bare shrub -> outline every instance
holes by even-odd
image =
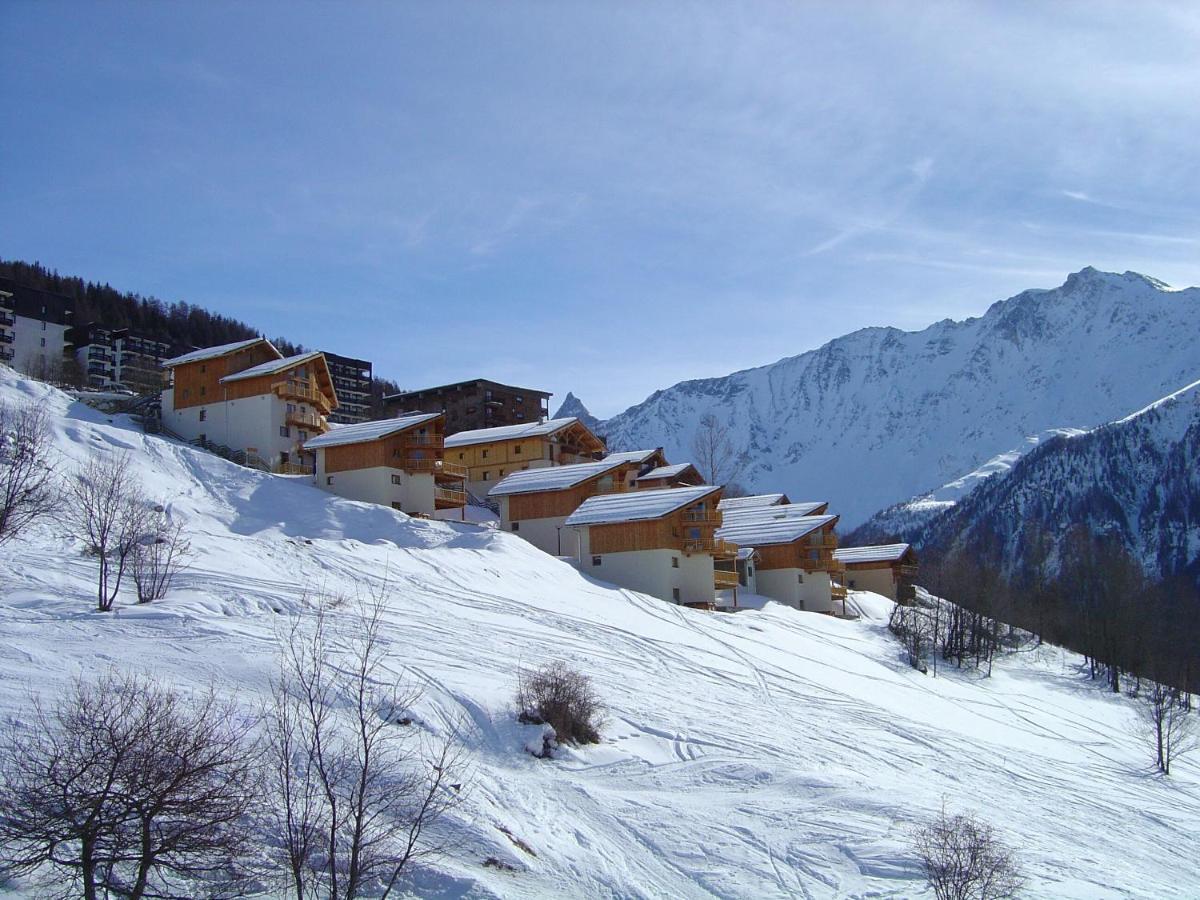
[[[1002,843],[991,826],[972,815],[948,816],[944,808],[938,818],[913,832],[912,844],[922,864],[928,883],[938,900],[999,900],[1016,896],[1024,883],[1012,851]]]
[[[43,410],[32,403],[21,406],[4,403],[0,405],[0,545],[20,535],[26,528],[53,514],[59,507],[61,495],[55,475],[55,462],[48,422]]]
[[[221,896],[243,884],[253,842],[245,818],[256,799],[256,750],[248,735],[251,724],[239,719],[233,706],[210,693],[191,699],[139,677],[107,673],[91,684],[78,679],[49,711],[35,703],[32,727],[11,734],[0,749],[0,863],[10,874],[44,876],[66,896],[102,897]]]
[[[98,561],[97,601],[99,611],[110,611],[115,604],[125,572],[140,541],[145,535],[149,526],[149,506],[132,472],[128,454],[106,457],[94,456],[76,472],[69,486],[65,514],[66,524],[72,535],[84,542],[89,552]]]
[[[1200,743],[1196,715],[1191,708],[1190,699],[1184,691],[1169,685],[1152,681],[1146,691],[1139,721],[1139,728],[1149,742],[1154,751],[1156,768],[1165,775],[1169,775],[1171,764],[1176,758],[1197,748]]]
[[[319,596],[311,628],[296,620],[281,640],[280,672],[273,685],[273,704],[268,711],[269,779],[274,819],[290,894],[298,900],[320,898],[388,897],[412,861],[441,851],[430,830],[460,799],[460,784],[452,784],[461,765],[459,744],[454,740],[423,743],[408,713],[422,693],[389,668],[382,629],[385,598],[381,593],[367,600],[348,603]]]
[[[742,493],[741,488],[735,484],[745,465],[732,440],[729,427],[713,414],[706,414],[701,418],[692,442],[692,452],[695,466],[707,483],[713,485],[733,485],[732,497]]]
[[[560,660],[532,670],[521,669],[515,701],[520,722],[532,724],[548,724],[554,729],[557,741],[564,743],[586,744],[599,742],[604,709],[604,705],[596,693],[589,677]]]
[[[139,604],[164,599],[179,572],[185,568],[190,555],[190,544],[184,536],[182,523],[172,523],[164,506],[160,504],[147,514],[146,532],[136,542],[132,559],[131,574],[135,584]]]

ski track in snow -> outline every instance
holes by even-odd
[[[306,609],[305,591],[353,595],[362,579],[389,589],[389,661],[425,690],[414,719],[434,735],[460,727],[470,753],[467,802],[453,825],[459,852],[414,874],[413,895],[449,897],[909,897],[926,895],[906,832],[941,809],[978,811],[1015,846],[1037,897],[1200,897],[1193,838],[1200,829],[1200,765],[1185,759],[1170,780],[1150,775],[1145,747],[1130,733],[1133,706],[1080,679],[1077,658],[1048,647],[999,660],[992,678],[941,667],[936,678],[907,668],[886,626],[889,603],[870,594],[851,595],[859,620],[843,621],[777,607],[725,615],[692,611],[597,582],[511,536],[471,526],[412,520],[392,511],[333,498],[303,481],[247,471],[70,403],[58,393],[0,372],[0,396],[35,395],[55,412],[56,441],[67,465],[93,452],[130,451],[147,490],[187,522],[197,556],[166,601],[102,615],[91,611],[93,567],[74,544],[49,525],[0,551],[0,716],[14,727],[26,721],[27,693],[52,691],[74,673],[111,665],[144,670],[184,686],[214,682],[253,709],[268,684],[278,628]],[[602,743],[541,762],[522,751],[531,730],[515,722],[512,699],[517,668],[561,657],[590,672],[610,709]],[[516,873],[481,867],[488,855],[507,861]],[[537,854],[522,851],[504,828]]]

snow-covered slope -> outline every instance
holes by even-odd
[[[719,378],[685,382],[659,392],[601,425],[613,449],[663,445],[670,460],[687,460],[698,421],[709,412],[728,422],[749,465],[741,480],[752,491],[783,490],[792,496],[828,498],[848,529],[876,511],[946,484],[1047,429],[1096,427],[1200,376],[1200,289],[1173,290],[1155,279],[1133,273],[1111,274],[1085,268],[1054,290],[1031,290],[993,305],[982,318],[939,322],[918,333],[873,327],[839,338],[816,350],[769,365]]]
[[[388,509],[340,500],[297,480],[247,470],[104,417],[0,368],[0,398],[32,397],[51,409],[58,448],[68,464],[94,454],[129,452],[144,484],[186,522],[198,556],[171,596],[159,603],[101,614],[92,611],[92,563],[49,525],[0,551],[0,720],[9,728],[25,704],[25,690],[52,691],[75,672],[113,664],[146,670],[185,686],[211,680],[246,704],[256,703],[271,673],[276,626],[304,610],[305,589],[350,592],[358,579],[388,580],[392,594],[387,629],[392,659],[427,688],[419,717],[433,731],[465,716],[473,768],[454,855],[419,873],[415,895],[446,897],[922,897],[905,830],[946,808],[978,811],[1013,843],[1032,880],[1031,896],[1160,898],[1200,896],[1200,876],[1189,848],[1200,826],[1200,766],[1178,763],[1169,781],[1148,776],[1146,749],[1129,733],[1132,705],[1079,681],[1076,657],[1048,649],[1000,661],[991,680],[950,673],[935,678],[907,669],[885,627],[888,603],[865,593],[851,596],[865,616],[853,623],[777,607],[725,615],[687,610],[590,580],[513,536],[465,525],[413,520]],[[521,751],[528,736],[513,720],[510,701],[517,666],[564,658],[591,673],[611,709],[603,743],[547,762]],[[481,866],[488,855],[510,862],[515,873]],[[518,849],[501,828],[525,842],[537,856]]]
[[[1079,435],[1051,440],[1025,456],[1008,474],[985,483],[961,502],[901,534],[921,546],[970,545],[974,533],[987,534],[1010,572],[1022,562],[1022,541],[1035,529],[1061,541],[1071,526],[1083,526],[1095,534],[1113,535],[1140,560],[1147,572],[1159,578],[1190,572],[1200,578],[1200,386],[1199,380],[1115,422]]]

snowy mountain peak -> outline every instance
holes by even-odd
[[[851,528],[875,511],[946,484],[1050,429],[1089,429],[1113,420],[1200,377],[1200,288],[1176,289],[1139,273],[1116,274],[1086,266],[1052,289],[1032,289],[993,304],[982,317],[942,321],[914,333],[891,328],[865,328],[778,363],[722,377],[685,382],[661,391],[603,424],[612,449],[663,446],[668,458],[685,458],[700,417],[711,412],[729,423],[746,464],[743,480],[752,491],[782,490],[794,496],[828,496]]]
[[[576,417],[589,428],[594,430],[601,424],[601,420],[591,414],[583,402],[572,392],[568,392],[565,398],[552,418]]]

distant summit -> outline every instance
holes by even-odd
[[[603,424],[602,420],[592,415],[582,401],[571,392],[569,392],[552,418],[575,417],[594,432]]]

